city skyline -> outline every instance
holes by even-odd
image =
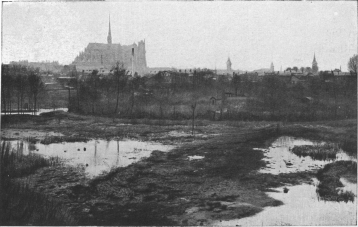
[[[357,31],[356,18],[357,8],[355,2],[232,2],[149,2],[65,3],[3,3],[2,63],[19,60],[38,61],[58,61],[62,64],[71,64],[76,55],[90,43],[106,43],[108,31],[108,15],[111,14],[112,42],[124,45],[133,44],[135,40],[146,39],[146,46],[148,67],[205,68],[226,68],[226,61],[229,56],[234,70],[240,69],[244,71],[270,67],[272,61],[276,69],[298,66],[311,67],[314,53],[321,71],[342,67],[346,71],[349,57],[357,53]]]

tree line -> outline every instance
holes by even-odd
[[[32,111],[34,114],[38,108],[39,95],[44,92],[44,84],[41,79],[39,72],[39,69],[30,68],[25,66],[19,65],[6,65],[2,64],[1,85],[1,96],[2,112],[6,114],[15,110],[18,114],[22,114],[26,111]]]
[[[68,71],[68,76],[72,78],[66,84],[69,89],[68,107],[70,111],[84,114],[114,116],[115,117],[173,119],[216,118],[215,112],[220,111],[219,119],[256,120],[275,120],[282,119],[295,121],[300,120],[337,119],[356,117],[356,97],[357,93],[356,82],[356,74],[340,80],[333,79],[326,80],[333,76],[326,72],[320,72],[319,76],[311,76],[298,83],[293,83],[285,77],[277,75],[265,75],[262,80],[257,80],[257,74],[225,75],[216,75],[214,71],[208,69],[190,72],[175,72],[163,71],[153,75],[142,76],[132,75],[117,62],[108,75],[102,75],[96,70],[89,74],[79,73],[74,69]],[[15,109],[18,113],[24,113],[24,103],[29,103],[31,111],[38,109],[39,97],[48,98],[38,70],[18,65],[2,65],[2,109],[4,113]],[[217,99],[219,104],[212,105],[209,100],[212,97]],[[356,61],[357,57],[353,55],[349,64]],[[240,100],[244,100],[244,105],[239,104]]]
[[[107,76],[101,76],[95,71],[78,81],[76,88],[78,95],[73,97],[71,104],[73,110],[83,113],[92,114],[111,115],[134,118],[156,118],[161,119],[166,118],[173,119],[184,118],[189,119],[194,117],[211,118],[209,97],[214,97],[222,102],[216,109],[221,110],[228,109],[224,114],[220,113],[221,119],[241,119],[244,111],[248,119],[264,119],[309,120],[346,118],[356,116],[356,75],[341,80],[325,81],[325,73],[321,72],[319,76],[308,77],[305,81],[294,84],[276,75],[265,75],[262,80],[252,80],[248,75],[234,75],[233,77],[225,75],[215,75],[214,71],[207,70],[203,71],[195,71],[191,74],[179,72],[159,72],[155,75],[142,77],[132,76],[128,72],[117,65],[113,71]],[[238,110],[235,106],[235,97],[243,97],[246,101],[245,106]]]

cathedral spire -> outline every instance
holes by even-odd
[[[109,17],[109,30],[108,34],[107,39],[108,44],[112,44],[111,29],[110,18],[110,14]]]
[[[315,57],[315,52],[314,54],[314,58],[312,64],[312,70],[313,74],[317,74],[318,72],[318,68],[319,70],[318,65],[318,64]]]

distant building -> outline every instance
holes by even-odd
[[[34,68],[39,68],[41,72],[50,72],[57,73],[61,71],[63,67],[64,66],[60,65],[58,61],[54,61],[52,62],[48,61],[36,62],[30,62],[26,60],[22,60],[24,61],[17,61],[19,62],[13,61],[12,62],[11,60],[10,65],[21,65]]]
[[[131,45],[112,44],[111,25],[109,20],[109,22],[109,29],[107,39],[107,43],[89,43],[85,50],[79,53],[79,54],[75,59],[72,64],[76,66],[77,71],[83,71],[89,73],[94,70],[98,70],[100,72],[106,72],[116,65],[117,62],[126,69],[133,72],[133,75],[136,71],[140,75],[144,75],[147,70],[146,55],[145,44],[145,40],[137,42],[138,44],[134,43]]]
[[[227,65],[227,69],[228,73],[231,72],[232,72],[232,64],[230,59],[229,57],[226,63]]]
[[[317,74],[319,69],[318,66],[318,64],[315,57],[315,53],[314,56],[314,58],[312,64],[312,72],[313,74]]]
[[[270,68],[270,71],[273,72],[274,72],[274,65],[272,61]]]

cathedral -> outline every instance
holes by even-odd
[[[131,45],[112,44],[111,25],[109,19],[109,29],[107,39],[107,43],[89,43],[85,50],[79,53],[79,54],[75,59],[72,64],[75,65],[77,70],[81,72],[92,72],[92,70],[97,70],[101,73],[103,72],[107,72],[115,66],[117,62],[129,71],[133,73],[137,73],[140,75],[144,75],[147,70],[146,56],[145,45],[145,41],[139,41],[138,44],[134,43]]]

